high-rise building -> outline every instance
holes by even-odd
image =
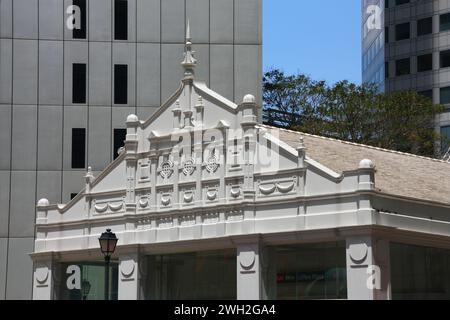
[[[262,53],[262,0],[0,0],[0,277],[0,299],[32,299],[32,261],[28,255],[34,250],[36,201],[44,196],[54,203],[66,203],[82,189],[87,167],[91,166],[95,172],[100,172],[114,159],[125,138],[125,118],[132,113],[147,119],[177,88],[184,69],[177,63],[184,50],[186,25],[189,19],[200,64],[197,69],[197,77],[204,80],[207,85],[232,101],[242,101],[244,94],[252,93],[261,101]]]
[[[435,0],[362,0],[362,30],[363,34],[362,47],[362,58],[363,82],[369,82],[378,84],[381,91],[392,92],[406,90],[414,90],[432,99],[434,103],[439,103],[450,107],[450,2]],[[436,118],[436,129],[444,137],[450,138],[450,109]],[[441,147],[444,153],[448,147],[443,143]]]

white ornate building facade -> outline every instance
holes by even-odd
[[[35,252],[31,255],[34,263],[33,299],[102,299],[104,283],[102,257],[98,242],[99,234],[110,228],[120,240],[113,258],[110,299],[384,299],[449,298],[450,294],[450,163],[273,128],[259,124],[257,115],[258,105],[250,94],[238,105],[215,93],[195,77],[196,64],[188,31],[184,62],[185,74],[177,91],[146,122],[133,115],[128,116],[125,147],[120,156],[95,178],[89,169],[86,178],[86,188],[66,205],[50,205],[46,198],[39,201],[37,208]]]

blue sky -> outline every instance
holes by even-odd
[[[331,83],[344,79],[359,83],[361,82],[361,55],[360,0],[263,0],[263,28],[264,32],[263,47],[264,67],[265,71],[272,67],[280,68],[287,73],[304,73],[317,80],[325,80]]]

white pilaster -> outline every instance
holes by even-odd
[[[119,260],[120,260],[119,266],[118,297],[119,300],[139,300],[140,296],[140,285],[139,258],[140,258],[138,253],[129,254],[120,256]]]
[[[348,300],[383,300],[390,299],[390,274],[389,251],[389,242],[384,240],[379,240],[375,239],[371,236],[353,236],[346,239],[347,282]]]
[[[262,295],[261,285],[262,277],[262,272],[260,256],[260,246],[259,239],[255,239],[255,241],[241,242],[237,244],[237,300],[262,300]]]
[[[33,300],[53,300],[53,288],[54,284],[53,279],[53,269],[52,271],[53,263],[51,259],[47,261],[37,261],[34,263],[33,282]]]

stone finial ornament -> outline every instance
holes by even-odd
[[[40,199],[37,204],[37,207],[48,207],[50,204],[48,199],[44,198],[42,199]]]
[[[255,96],[251,95],[252,94],[247,94],[243,99],[243,103],[256,103],[256,99]]]
[[[359,169],[374,169],[375,167],[375,165],[372,160],[366,159],[362,160],[359,164]]]
[[[188,20],[186,31],[186,40],[184,56],[184,60],[182,61],[182,65],[185,70],[185,76],[188,77],[193,77],[194,75],[194,70],[197,65],[197,60],[194,55],[195,53],[196,52],[192,50],[192,41],[190,29],[190,23]]]
[[[129,123],[135,123],[139,122],[139,120],[137,116],[133,114],[130,114],[127,118],[126,122]]]

